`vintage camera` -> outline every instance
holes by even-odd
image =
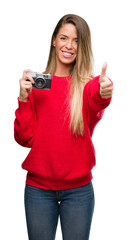
[[[32,85],[33,88],[37,89],[41,89],[50,90],[51,88],[51,81],[52,77],[51,74],[44,74],[36,72],[28,72],[29,75],[33,78],[35,83],[33,84]]]

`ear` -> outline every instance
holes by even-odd
[[[52,44],[55,48],[56,43],[56,39],[54,37]]]

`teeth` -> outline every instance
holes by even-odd
[[[64,52],[63,51],[64,55],[71,56],[73,55],[70,53]]]

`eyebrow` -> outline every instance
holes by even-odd
[[[59,36],[61,36],[68,37],[68,36],[64,34],[60,34]],[[78,39],[78,37],[73,38],[76,39]]]
[[[60,34],[59,36],[61,36],[68,37],[68,36],[64,34]]]

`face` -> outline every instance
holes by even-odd
[[[71,64],[75,61],[77,53],[77,47],[78,43],[76,27],[72,24],[68,23],[69,24],[64,24],[60,29],[56,37],[53,42],[54,47],[55,45],[56,53],[56,59],[57,67],[60,64],[69,65],[73,65]]]

